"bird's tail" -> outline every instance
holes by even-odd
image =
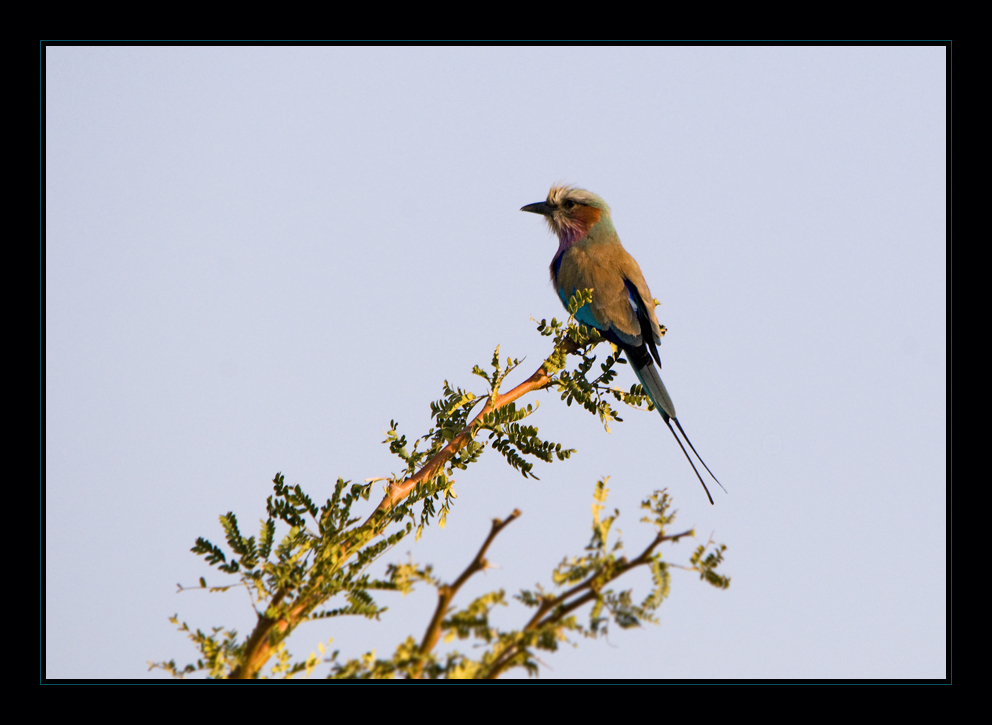
[[[634,371],[648,395],[676,440],[700,481],[711,504],[714,502],[708,488],[671,423],[673,421],[693,452],[707,471],[722,489],[726,490],[701,458],[683,429],[676,416],[674,405],[653,362],[649,356],[645,364],[638,365],[641,361],[630,360]]]

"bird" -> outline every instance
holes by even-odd
[[[610,208],[602,198],[586,190],[561,184],[553,184],[545,201],[522,206],[521,211],[542,215],[560,243],[550,265],[551,281],[565,309],[577,290],[592,289],[592,299],[575,313],[578,322],[595,329],[607,340],[624,352],[649,398],[662,417],[693,469],[712,505],[713,497],[675,430],[673,423],[709,474],[723,488],[691,443],[676,415],[675,407],[658,371],[661,365],[657,348],[661,341],[660,328],[654,309],[655,302],[638,264],[622,245],[613,223]]]

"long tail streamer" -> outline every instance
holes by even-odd
[[[677,442],[704,489],[711,504],[715,504],[708,488],[678,435],[672,426],[670,421],[674,421],[685,441],[712,478],[726,492],[725,488],[698,453],[683,429],[675,414],[674,405],[654,364],[648,359],[648,364],[641,368],[632,365],[637,376]]]

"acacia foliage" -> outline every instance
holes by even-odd
[[[492,679],[518,667],[533,675],[540,671],[536,651],[554,651],[571,637],[599,637],[614,623],[625,629],[656,621],[655,611],[669,593],[671,564],[663,559],[659,546],[694,534],[691,530],[671,534],[671,500],[665,491],[655,491],[641,503],[647,514],[640,520],[655,528],[655,537],[645,549],[629,559],[613,529],[619,510],[605,517],[606,478],[596,483],[591,537],[582,554],[563,560],[551,574],[551,586],[521,591],[512,597],[527,613],[516,628],[502,630],[489,620],[493,608],[511,604],[503,590],[489,592],[459,607],[454,602],[463,583],[486,566],[485,554],[490,544],[520,513],[495,521],[479,552],[457,579],[447,584],[427,564],[390,564],[381,578],[370,575],[370,566],[410,534],[418,538],[433,520],[443,525],[454,504],[453,472],[477,461],[487,447],[497,451],[521,475],[534,478],[533,461],[565,461],[575,450],[541,438],[537,426],[521,422],[535,414],[537,405],[518,406],[512,401],[495,407],[504,381],[522,362],[508,357],[503,365],[498,346],[487,370],[475,365],[472,372],[486,381],[488,390],[483,396],[444,383],[441,398],[430,404],[432,426],[411,443],[392,420],[384,442],[403,465],[389,485],[414,478],[430,466],[431,475],[395,501],[388,496],[363,524],[352,508],[370,496],[374,480],[356,484],[338,478],[332,496],[318,506],[299,484],[291,486],[277,473],[257,536],[245,536],[233,511],[219,517],[227,549],[200,536],[191,550],[230,579],[212,587],[201,577],[198,588],[220,593],[238,587],[248,590],[257,616],[256,626],[247,636],[223,627],[193,630],[176,616],[171,621],[198,647],[198,660],[180,667],[174,660],[150,664],[180,678],[196,673],[217,679],[311,676],[323,662],[329,678],[453,678]],[[587,289],[570,300],[568,321],[540,321],[537,332],[554,340],[553,352],[531,379],[558,390],[561,400],[597,415],[607,432],[611,422],[622,422],[609,401],[640,407],[647,399],[639,384],[625,391],[612,387],[617,365],[627,363],[615,348],[591,378],[599,334],[574,321],[575,312],[592,298]],[[289,636],[306,621],[355,615],[377,620],[386,609],[374,599],[378,591],[408,592],[419,583],[436,588],[439,606],[418,642],[412,635],[399,644],[392,656],[381,660],[370,653],[347,659],[321,645],[305,659],[293,658],[286,646]],[[698,572],[702,580],[725,590],[731,580],[717,571],[726,547],[711,542],[698,546],[683,568]],[[651,571],[652,587],[638,600],[630,589],[615,589],[615,581],[642,565]],[[456,648],[438,652],[439,641],[473,640],[472,657]],[[472,418],[472,409],[485,400],[482,410]],[[569,369],[569,352],[579,360]]]

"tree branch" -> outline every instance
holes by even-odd
[[[439,601],[431,621],[428,626],[421,644],[419,650],[422,655],[428,654],[436,644],[439,638],[442,624],[451,602],[461,587],[471,576],[487,567],[487,562],[484,557],[488,548],[497,535],[510,523],[521,515],[520,509],[515,509],[506,520],[493,519],[491,531],[474,559],[453,584],[441,586],[438,590]],[[422,667],[418,666],[410,679],[418,679],[422,677]]]
[[[449,460],[474,437],[478,424],[487,414],[504,406],[531,392],[546,387],[552,382],[555,368],[548,358],[531,377],[507,393],[489,399],[479,413],[440,451],[427,462],[417,473],[401,482],[390,484],[388,491],[373,513],[357,531],[360,531],[374,521],[375,532],[379,534],[388,522],[384,514],[409,495],[419,483],[428,481],[435,477]],[[261,615],[247,641],[240,665],[233,670],[230,677],[234,679],[252,679],[272,654],[271,637],[275,628],[281,633],[297,626],[319,603],[318,587],[311,587],[313,594],[300,598],[290,611],[276,619]],[[561,345],[560,350],[569,355],[584,347],[568,337]],[[354,542],[348,542],[342,548],[342,556],[346,556],[348,549],[353,548]],[[483,554],[495,533],[491,533],[479,555]],[[274,602],[281,600],[287,592],[281,591],[276,596]],[[517,517],[511,516],[503,526]]]
[[[477,415],[443,448],[436,454],[418,471],[413,475],[401,482],[391,483],[386,494],[371,516],[364,523],[369,524],[381,512],[387,512],[411,493],[419,483],[428,481],[435,477],[450,459],[474,437],[478,422],[482,421],[487,414],[506,405],[531,392],[547,387],[553,380],[554,373],[548,371],[551,367],[547,360],[540,368],[525,381],[507,393],[489,399]],[[580,349],[580,345],[569,338],[564,342],[562,349],[569,354]]]
[[[558,596],[543,600],[535,614],[524,628],[524,632],[537,630],[549,624],[557,624],[567,615],[597,597],[599,588],[618,578],[632,569],[649,563],[654,549],[664,541],[673,540],[692,535],[694,531],[690,530],[674,535],[658,535],[638,557],[629,562],[619,561],[609,576],[596,587],[592,586],[602,574],[602,567],[584,581]],[[524,648],[519,644],[514,644],[496,658],[484,679],[497,679],[519,652]],[[589,590],[573,601],[567,603],[568,599],[585,590]],[[549,616],[545,616],[549,611],[554,612]]]

